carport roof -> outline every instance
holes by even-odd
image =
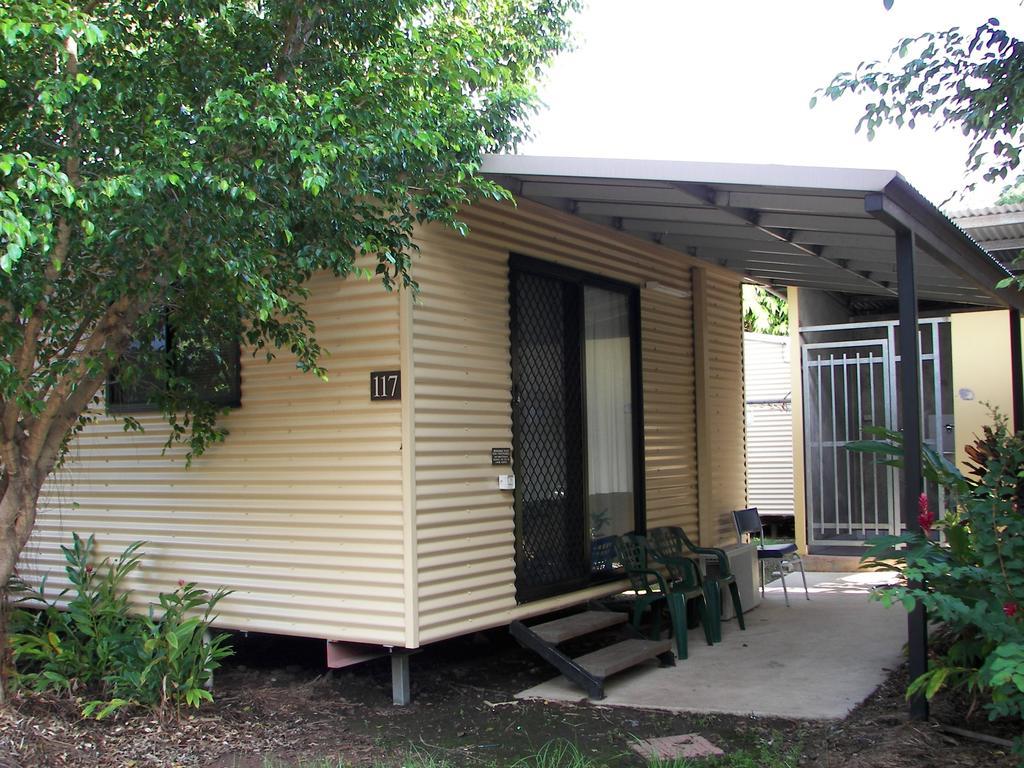
[[[862,296],[896,297],[897,289],[894,227],[912,230],[915,236],[918,298],[947,304],[1024,307],[1024,296],[1014,289],[998,290],[993,286],[1010,273],[895,171],[722,163],[496,155],[484,159],[483,171],[515,195],[559,209],[741,273],[752,282],[779,288],[794,286]]]
[[[1022,248],[1024,250],[1024,204],[1011,204],[966,210],[950,213],[951,218],[980,245],[1005,263],[1013,262]]]

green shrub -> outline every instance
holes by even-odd
[[[159,594],[159,606],[151,605],[144,616],[131,611],[131,590],[124,587],[124,579],[140,566],[142,541],[132,544],[113,562],[108,557],[94,565],[95,540],[73,534],[72,546],[62,547],[66,562],[65,571],[71,585],[52,599],[47,596],[45,577],[36,591],[22,583],[15,585],[19,608],[11,613],[10,645],[14,656],[14,684],[37,691],[57,691],[84,700],[83,715],[102,718],[127,705],[139,705],[165,713],[212,700],[209,687],[220,660],[231,654],[224,635],[209,636],[215,605],[229,593],[223,590],[210,594],[193,583],[180,582],[173,592]],[[38,610],[24,607],[33,604]]]
[[[920,601],[932,621],[942,622],[951,641],[947,649],[931,663],[929,670],[910,684],[908,696],[923,692],[929,699],[945,686],[963,686],[987,698],[986,706],[991,717],[1024,718],[1024,518],[1018,504],[1018,485],[1024,482],[1024,434],[1010,434],[1005,419],[995,414],[995,426],[985,429],[985,436],[967,449],[973,463],[969,478],[942,456],[926,446],[923,450],[923,472],[926,478],[945,487],[953,506],[939,518],[929,507],[927,497],[922,493],[919,514],[920,531],[881,539],[870,548],[864,562],[869,567],[897,568],[902,577],[898,585],[881,591],[877,596],[886,604],[901,603],[910,611]],[[899,433],[880,432],[880,440],[850,444],[853,450],[880,452],[898,465],[905,449]],[[1024,751],[1024,741],[1018,739],[1017,751]]]

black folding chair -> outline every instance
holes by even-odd
[[[733,511],[734,522],[741,541],[753,540],[754,535],[758,536],[757,551],[761,581],[761,591],[763,596],[765,585],[765,561],[777,560],[779,564],[779,573],[782,583],[786,605],[789,606],[788,592],[785,580],[785,570],[793,563],[799,565],[806,598],[810,599],[803,565],[795,543],[765,544],[764,530],[757,507]]]

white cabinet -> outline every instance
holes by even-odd
[[[751,543],[728,546],[724,548],[728,557],[731,571],[735,576],[739,590],[740,598],[745,613],[749,611],[760,604],[762,599],[760,590],[760,586],[756,545]],[[729,589],[722,589],[722,617],[726,619],[734,618],[735,613]],[[717,567],[717,558],[705,558],[705,564]]]

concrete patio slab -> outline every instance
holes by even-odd
[[[745,615],[748,630],[742,633],[734,620],[723,623],[723,642],[708,648],[700,629],[690,630],[689,659],[669,668],[660,668],[654,663],[608,679],[603,705],[682,711],[813,719],[841,719],[872,692],[901,661],[907,622],[906,614],[899,606],[888,609],[867,597],[872,588],[892,580],[891,573],[807,573],[811,601],[805,600],[798,573],[788,579],[791,607],[786,607],[778,581],[768,586],[763,604]],[[587,696],[561,676],[517,694],[518,698],[579,701]]]

